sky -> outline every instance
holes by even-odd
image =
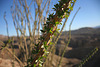
[[[91,27],[100,26],[100,0],[77,0],[73,9],[73,10],[70,15],[66,24],[66,28],[65,26],[64,31],[68,30],[69,25],[71,21],[71,20],[73,17],[75,13],[78,9],[80,6],[81,8],[75,18],[71,27],[72,30],[78,29],[84,27]],[[3,17],[4,15],[5,10],[6,12],[6,18],[8,22],[9,35],[12,36],[16,35],[16,33],[13,22],[11,13],[10,8],[13,4],[13,0],[0,0],[0,34],[5,35],[7,35],[6,28],[6,24]],[[57,2],[58,1],[54,0],[53,0],[55,4]],[[27,0],[29,1],[31,0]]]

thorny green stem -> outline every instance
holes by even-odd
[[[87,61],[88,63],[89,58],[90,60],[92,56],[93,57],[96,52],[97,54],[98,48],[96,46],[88,55],[88,57],[87,57],[80,62],[76,67],[82,67],[82,65],[84,65]]]
[[[33,67],[33,64],[37,64],[35,61],[41,56],[44,54],[43,48],[40,47],[44,44],[42,44],[43,42],[47,41],[47,45],[51,42],[49,41],[51,35],[54,35],[50,33],[47,33],[47,34],[43,34],[43,37],[47,37],[44,39],[45,40],[39,43],[39,49],[41,50],[38,52],[38,54],[36,54],[36,56],[34,57],[34,60],[32,61],[32,63],[31,63]],[[68,2],[71,2],[71,0],[67,1],[66,4],[63,5],[66,6],[62,9],[62,7],[59,8],[58,10],[57,5],[54,6],[57,8],[58,11],[61,8],[62,9],[61,11],[63,12],[63,14],[61,13],[59,14],[59,13],[57,13],[55,14],[53,19],[49,18],[51,22],[54,22],[54,23],[57,22],[58,23],[58,22],[61,22],[65,15],[64,15],[63,9],[66,10],[66,7],[68,7],[69,6],[69,4],[72,4]],[[53,31],[52,32],[54,33],[57,28],[57,26],[58,24],[56,26],[53,26],[53,24],[50,24],[49,28],[50,27],[50,30],[53,27]],[[62,0],[60,4],[62,4]],[[52,15],[49,16],[53,17]],[[57,17],[57,15],[59,16]],[[63,1],[65,1],[63,0]],[[54,21],[55,20],[55,22]],[[61,17],[61,18],[60,18]],[[63,17],[63,18],[62,18]],[[58,21],[58,22],[57,22]],[[44,32],[44,31],[43,31]]]

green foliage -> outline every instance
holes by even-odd
[[[52,34],[53,32],[52,33],[53,28],[52,28],[48,31]]]
[[[36,65],[35,63],[33,67],[36,67]]]
[[[66,14],[65,17],[68,18],[70,16]]]
[[[58,36],[57,35],[55,31],[54,36]]]
[[[42,30],[40,31],[43,33],[46,31]]]
[[[53,33],[52,30],[48,31],[52,34]]]
[[[48,43],[45,41],[44,44],[45,45]]]
[[[55,44],[52,42],[50,42],[50,45]]]
[[[75,2],[76,2],[76,0],[72,0]]]
[[[71,6],[68,8],[71,10],[73,10],[73,7]]]
[[[58,20],[56,23],[55,21],[55,24],[59,24]]]

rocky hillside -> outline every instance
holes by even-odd
[[[74,67],[76,65],[83,59],[96,47],[100,48],[100,33],[100,28],[96,28],[84,27],[86,28],[81,28],[77,30],[72,30],[71,33],[71,37],[72,35],[70,43],[66,51],[62,62],[62,66],[65,67]],[[57,67],[55,66],[58,62],[58,57],[59,59],[62,53],[64,48],[68,41],[68,34],[67,36],[68,31],[64,31],[61,36],[57,43],[56,48],[56,52],[54,56],[53,62],[51,66],[46,66],[49,67]],[[84,65],[82,66],[85,67],[100,67],[100,63],[99,65],[100,59],[100,49],[99,50],[89,61],[90,62],[88,62]],[[18,47],[17,39],[18,38],[14,37],[15,41],[14,39],[16,51],[16,55],[19,57],[20,54],[19,53],[17,49]],[[8,55],[6,51],[4,51],[5,55],[3,57],[0,50],[0,58],[4,57],[2,58],[5,58],[2,60],[7,59],[9,59]],[[4,41],[6,44],[7,36],[0,35],[0,41]],[[2,45],[1,42],[0,45]],[[4,64],[6,63],[1,63]]]
[[[88,54],[96,47],[98,47],[99,49],[99,51],[90,59],[88,63],[85,63],[87,64],[83,66],[86,67],[100,67],[100,64],[98,64],[100,61],[97,59],[100,59],[100,32],[100,28],[93,28],[85,27],[87,28],[83,28],[76,30],[71,31],[72,38],[71,39],[69,46],[70,48],[71,46],[72,50],[66,51],[65,55],[64,56],[64,57],[69,58],[76,58],[81,60],[85,58],[85,56],[86,58]],[[61,36],[61,37],[58,42],[57,46],[61,46],[60,47],[60,48],[58,47],[57,47],[56,52],[57,56],[59,52],[62,52],[58,49],[62,48],[61,47],[64,48],[67,43],[68,39],[68,35],[65,35],[69,32],[68,31],[64,31]],[[63,46],[60,45],[62,44]],[[63,53],[63,49],[62,50]]]

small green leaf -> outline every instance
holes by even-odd
[[[59,28],[58,30],[60,30]]]
[[[60,23],[61,25],[63,24],[61,23]]]
[[[57,1],[60,2],[62,1]]]
[[[59,24],[58,20],[56,23],[55,21],[55,24]]]
[[[53,45],[53,42],[50,42],[50,45]]]
[[[59,6],[57,3],[55,6],[54,4],[55,8],[56,8],[60,7]]]
[[[46,40],[44,43],[44,47],[47,51],[48,46]]]
[[[48,31],[52,34],[53,33],[52,30]]]
[[[56,8],[51,8],[54,9]]]
[[[43,57],[39,57],[38,60],[44,59],[43,58]]]
[[[45,50],[46,51],[44,51],[47,55],[49,52]]]
[[[31,52],[34,54],[38,53],[34,50]]]
[[[36,67],[36,65],[35,63],[33,67]]]
[[[48,44],[47,43],[47,41],[44,41],[44,45]]]
[[[52,26],[50,30],[53,30]]]
[[[54,36],[56,36],[57,35],[55,31]]]
[[[44,33],[46,31],[42,30],[40,31]]]
[[[67,14],[64,16],[67,18],[70,16]]]
[[[72,0],[75,2],[76,2],[76,0]]]
[[[68,8],[71,10],[73,10],[73,7],[71,6]]]
[[[59,31],[60,30],[56,29],[56,32],[59,33]]]
[[[55,8],[51,8],[55,10],[57,9]]]
[[[43,57],[45,58],[48,57],[44,55]]]
[[[60,17],[63,18],[62,14]]]

